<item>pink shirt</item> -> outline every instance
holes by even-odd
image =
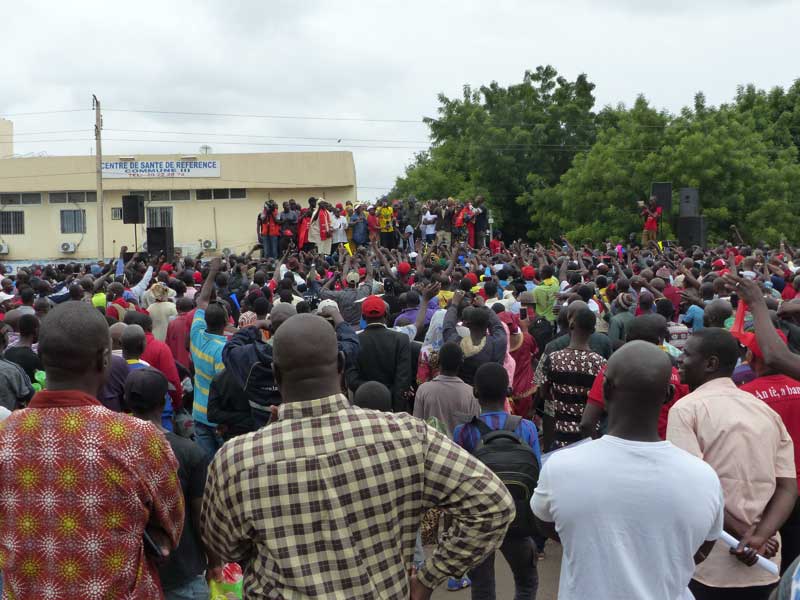
[[[752,524],[759,520],[776,487],[776,477],[795,478],[795,468],[792,441],[779,415],[756,397],[737,388],[730,378],[718,378],[704,384],[675,403],[670,410],[667,429],[667,439],[677,446],[702,459],[714,468],[721,482],[725,499],[725,510],[741,521]],[[696,567],[694,578],[707,586],[724,588],[769,585],[779,579],[760,568],[746,566],[737,560],[723,543],[718,542],[706,560]],[[780,553],[772,560],[779,564]]]

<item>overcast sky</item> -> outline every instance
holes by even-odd
[[[205,143],[216,152],[245,152],[353,149],[361,199],[370,199],[388,190],[416,151],[426,147],[427,131],[420,118],[436,114],[437,94],[459,95],[465,83],[477,86],[495,80],[504,85],[520,81],[525,70],[549,63],[569,79],[584,71],[596,85],[597,108],[619,102],[629,104],[642,92],[655,105],[676,112],[701,89],[712,104],[730,100],[738,84],[751,82],[760,87],[787,86],[800,74],[800,2],[772,0],[542,0],[468,2],[414,1],[275,1],[137,2],[8,2],[3,6],[0,34],[3,68],[0,83],[0,113],[15,121],[17,153],[89,154],[94,116],[88,111],[25,116],[18,113],[91,107],[91,93],[97,94],[104,106],[104,153],[112,154],[168,152],[195,153]],[[362,120],[279,119],[117,112],[121,109],[345,118]],[[82,131],[23,135],[27,132],[76,130]]]

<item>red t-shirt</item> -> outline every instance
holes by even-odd
[[[493,254],[498,254],[501,252],[502,246],[502,242],[496,239],[492,239],[489,243],[490,251]]]
[[[380,227],[378,218],[376,214],[368,214],[367,219],[368,230],[371,232],[380,232]]]
[[[663,405],[659,416],[658,427],[658,433],[662,440],[666,440],[666,434],[669,409],[681,398],[689,393],[688,386],[680,382],[680,377],[677,369],[673,367],[670,382],[675,388],[675,392],[672,400]],[[594,404],[605,410],[605,404],[603,394],[603,385],[606,366],[604,365],[599,371],[587,396],[587,402]]]
[[[781,374],[777,374],[759,377],[740,386],[741,390],[748,392],[762,400],[779,415],[792,439],[800,441],[800,381]],[[796,472],[800,475],[800,443],[795,443],[794,448]],[[800,476],[797,483],[800,489]]]
[[[656,217],[648,215],[645,224],[644,229],[650,231],[656,231],[658,227],[657,218],[661,216],[662,212],[662,207],[656,207],[655,212],[657,216]]]
[[[793,286],[789,283],[787,283],[784,288],[781,294],[782,299],[786,301],[794,299],[796,297],[797,293]]]

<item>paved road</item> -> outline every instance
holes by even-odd
[[[557,600],[558,582],[561,563],[561,546],[549,540],[546,546],[546,557],[537,563],[539,584],[536,600]],[[514,587],[512,574],[506,562],[499,552],[495,558],[496,580],[496,596],[498,600],[512,600],[514,595]],[[467,600],[471,597],[469,589],[456,592],[448,592],[444,585],[436,589],[432,596],[432,600]]]

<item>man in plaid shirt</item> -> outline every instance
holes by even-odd
[[[514,515],[514,505],[502,482],[484,465],[423,422],[405,413],[389,414],[352,407],[339,390],[345,357],[337,351],[335,331],[321,318],[304,313],[286,320],[274,338],[274,370],[283,400],[276,423],[228,442],[216,455],[210,467],[201,514],[201,535],[210,549],[227,560],[246,563],[244,585],[247,598],[309,598],[386,599],[429,598],[433,589],[450,574],[466,572],[499,546]],[[454,523],[432,555],[409,581],[407,568],[411,564],[416,533],[424,512],[436,506],[453,516]]]

